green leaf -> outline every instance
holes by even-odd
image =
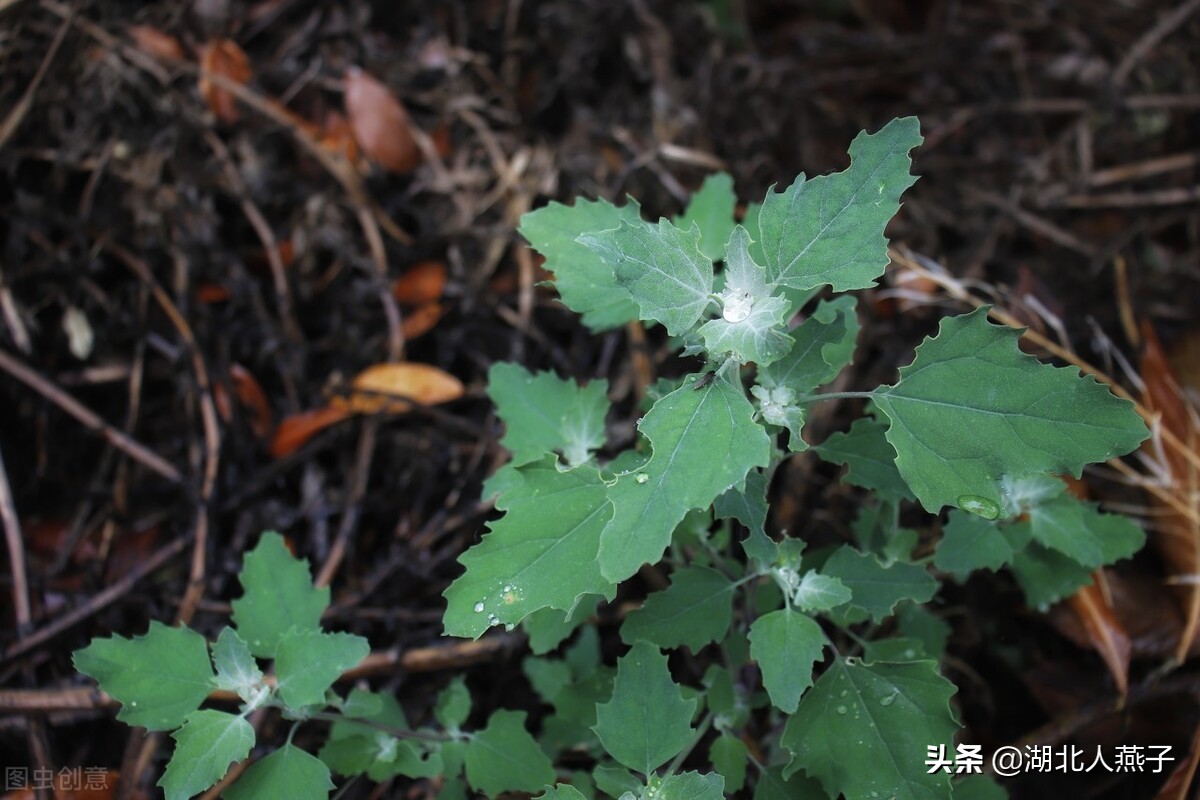
[[[329,770],[323,762],[290,743],[254,764],[230,787],[221,795],[226,800],[326,800],[334,786],[331,780]]]
[[[570,614],[551,608],[540,609],[524,619],[522,625],[528,636],[531,651],[537,655],[542,655],[554,649],[590,617],[595,613],[598,605],[602,598],[594,595],[585,595],[578,602],[575,608]]]
[[[1007,800],[1009,794],[991,775],[975,774],[966,776],[954,783],[953,794],[954,800]]]
[[[490,525],[490,533],[458,559],[467,570],[444,593],[448,603],[444,621],[446,635],[477,638],[493,625],[515,625],[532,612],[549,606],[570,613],[585,593],[613,598],[616,587],[602,576],[596,559],[601,546],[601,534],[613,513],[604,482],[596,468],[585,466],[563,473],[547,461],[521,468],[524,484],[500,497],[496,506],[507,513]]]
[[[621,638],[627,645],[643,639],[666,649],[683,645],[695,652],[707,644],[723,639],[730,625],[732,613],[732,597],[737,585],[717,571],[706,567],[693,566],[679,570],[672,575],[670,588],[651,594],[642,608],[631,613],[621,627]]]
[[[822,574],[814,570],[810,570],[801,577],[800,582],[792,594],[791,602],[803,611],[810,612],[825,611],[851,601],[853,593],[840,579]]]
[[[952,627],[940,617],[931,612],[927,607],[911,603],[902,603],[897,610],[897,631],[904,636],[912,638],[920,642],[923,650],[929,658],[940,659],[944,654]]]
[[[722,317],[705,322],[698,331],[712,359],[727,353],[743,363],[769,364],[784,356],[793,345],[793,341],[783,330],[790,312],[789,303],[784,297],[771,294],[766,285],[763,268],[754,262],[748,252],[749,234],[738,224],[729,240],[726,251],[726,284],[721,294]]]
[[[456,676],[439,695],[435,705],[434,714],[439,724],[448,729],[456,730],[466,721],[471,709],[471,696],[462,676]]]
[[[808,448],[807,442],[801,437],[807,411],[803,406],[795,404],[796,394],[790,387],[769,388],[756,385],[751,388],[751,393],[759,402],[759,412],[763,420],[769,424],[781,426],[789,430],[788,448],[790,452],[802,452]]]
[[[749,529],[749,535],[742,545],[747,554],[764,565],[770,565],[775,561],[777,554],[776,544],[764,533],[767,513],[767,494],[770,478],[765,470],[753,469],[747,473],[744,487],[732,487],[714,500],[714,511],[718,519],[735,519]]]
[[[786,608],[759,617],[750,627],[751,655],[762,671],[763,683],[774,705],[787,713],[794,712],[805,689],[812,685],[812,670],[814,663],[821,659],[826,639],[819,625],[805,614]]]
[[[75,652],[73,658],[75,669],[95,679],[102,690],[123,704],[117,718],[128,725],[144,727],[153,731],[169,730],[180,726],[188,715],[197,709],[213,688],[213,672],[205,639],[191,629],[170,627],[152,621],[145,635],[131,639],[118,636],[93,640],[87,647]]]
[[[538,797],[538,800],[586,800],[585,796],[575,788],[568,784],[559,784],[552,787],[547,787],[546,792]]]
[[[840,579],[852,592],[851,606],[860,608],[869,613],[877,622],[891,615],[894,606],[902,600],[910,599],[920,603],[930,601],[937,589],[937,581],[922,567],[911,563],[897,562],[885,567],[872,555],[860,553],[850,546],[843,546],[827,560],[821,570],[822,574]]]
[[[593,771],[593,776],[598,789],[614,798],[620,797],[626,791],[639,792],[643,787],[642,782],[626,769],[615,765],[600,763]]]
[[[802,173],[790,187],[780,194],[769,189],[759,215],[762,245],[769,277],[774,282],[802,290],[828,284],[838,291],[869,287],[882,274],[889,260],[884,228],[898,210],[900,194],[917,180],[909,174],[909,151],[923,142],[916,117],[894,120],[875,134],[860,133],[850,145],[851,166],[845,171],[808,180]]]
[[[736,201],[732,179],[727,173],[715,173],[707,177],[698,191],[693,194],[683,215],[675,218],[673,223],[684,230],[696,225],[701,232],[700,251],[713,262],[722,258],[725,245],[735,225],[734,216]]]
[[[212,710],[200,710],[190,714],[179,729],[171,735],[176,744],[171,760],[157,785],[163,788],[167,800],[185,800],[206,790],[224,777],[232,763],[240,761],[248,755],[255,742],[255,734],[252,726],[240,716]]]
[[[300,631],[320,631],[320,617],[329,605],[330,591],[328,587],[314,588],[307,560],[298,560],[291,555],[279,533],[269,532],[263,534],[255,548],[246,555],[239,578],[245,594],[232,602],[232,617],[239,635],[255,656],[274,659],[279,641],[294,628]]]
[[[1030,530],[1033,540],[1048,548],[1061,552],[1085,567],[1092,569],[1130,555],[1141,548],[1145,539],[1143,531],[1127,517],[1099,512],[1095,505],[1083,503],[1069,495],[1065,494],[1050,501],[1032,507],[1029,511]]]
[[[856,339],[860,328],[856,312],[856,299],[852,296],[843,296],[823,301],[808,319],[789,333],[794,342],[786,356],[760,370],[757,377],[760,384],[768,388],[786,387],[800,394],[808,393],[834,379],[853,359]]]
[[[1013,550],[995,522],[953,508],[950,512],[935,554],[934,563],[937,568],[950,573],[961,579],[977,569],[999,570],[1013,559]]]
[[[744,741],[738,737],[729,733],[725,733],[713,740],[709,750],[710,760],[716,772],[723,776],[726,790],[732,793],[740,791],[744,785],[748,760],[748,749]]]
[[[693,771],[669,776],[662,779],[654,796],[658,800],[724,800],[724,778],[718,774],[702,774]]]
[[[638,310],[628,291],[618,284],[609,265],[595,253],[575,239],[583,232],[613,229],[623,222],[640,223],[639,209],[635,203],[619,208],[603,200],[591,201],[577,200],[571,207],[556,202],[526,214],[521,219],[519,231],[546,260],[544,267],[555,275],[554,284],[565,305],[583,316],[583,322],[591,329],[597,331],[617,327],[638,318]]]
[[[623,221],[616,229],[583,234],[576,238],[610,266],[618,284],[626,289],[641,309],[641,318],[662,323],[671,336],[681,336],[694,326],[710,303],[713,281],[712,261],[698,250],[700,232],[698,226],[682,231],[663,218],[656,224]]]
[[[555,781],[555,772],[551,762],[525,728],[525,712],[499,710],[492,714],[485,729],[472,734],[467,746],[465,759],[467,779],[472,788],[491,796],[507,791],[536,792]]]
[[[553,452],[561,452],[567,465],[576,466],[587,461],[592,451],[605,445],[605,417],[609,409],[606,380],[596,380],[580,388],[574,380],[564,380],[549,372],[533,374],[516,364],[496,363],[488,372],[488,393],[495,404],[497,414],[505,424],[506,432],[500,443],[513,453],[512,465],[517,466],[536,461]]]
[[[275,663],[278,696],[292,709],[325,703],[325,693],[344,672],[358,665],[370,652],[370,644],[365,638],[346,633],[326,633],[319,631],[295,631],[279,641]]]
[[[942,800],[949,796],[949,776],[944,773],[928,774],[924,761],[927,746],[943,744],[952,749],[957,726],[948,703],[956,688],[938,674],[933,661],[899,664],[879,663],[868,665],[847,658],[834,663],[803,698],[795,715],[790,718],[780,743],[795,755],[784,775],[789,775],[799,768],[819,780],[830,797],[844,795],[852,800],[874,796],[910,800]]]
[[[875,403],[891,422],[886,436],[898,454],[896,466],[926,510],[935,513],[945,504],[994,510],[996,516],[1004,506],[1000,480],[1006,476],[1051,472],[1080,476],[1083,465],[1131,452],[1149,433],[1130,402],[1116,398],[1091,376],[1081,377],[1075,368],[1054,368],[1020,352],[1017,345],[1019,330],[989,324],[986,306],[966,315],[941,320],[938,336],[926,339],[917,349],[913,364],[901,369],[897,385],[880,387],[874,394]]]
[[[1093,571],[1061,553],[1032,542],[1015,554],[1011,564],[1013,574],[1024,593],[1028,604],[1044,612],[1053,604],[1073,594],[1081,588],[1091,584]]]
[[[636,643],[618,663],[618,670],[611,701],[597,706],[597,722],[594,729],[605,750],[622,765],[648,776],[659,766],[676,755],[691,742],[693,731],[690,723],[696,704],[695,700],[684,700],[668,669],[666,657],[653,645],[644,641]]]
[[[801,773],[793,774],[785,780],[779,767],[772,767],[760,773],[752,800],[829,800],[829,796],[822,788],[818,781]]]
[[[263,674],[245,643],[232,628],[227,627],[222,629],[212,650],[217,673],[214,685],[224,690],[236,692],[243,701],[250,702],[254,695],[263,685]]]
[[[752,420],[753,409],[741,389],[718,377],[700,391],[686,385],[659,400],[637,426],[653,447],[652,456],[639,471],[618,476],[607,492],[615,513],[602,532],[599,551],[601,572],[609,581],[618,582],[634,574],[643,563],[658,562],[666,548],[675,527],[689,510],[709,506],[716,497],[743,480],[750,468],[768,465],[771,445],[764,430]]]
[[[886,426],[870,418],[861,418],[854,423],[848,432],[834,432],[820,445],[815,448],[823,460],[847,466],[843,481],[877,492],[884,497],[895,499],[915,499],[896,466],[896,452],[886,437]]]

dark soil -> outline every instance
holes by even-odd
[[[975,293],[1058,337],[1036,309],[1059,321],[1071,349],[1129,385],[1145,320],[1170,345],[1191,333],[1200,295],[1200,4],[901,0],[752,1],[451,0],[441,3],[250,1],[0,0],[0,449],[12,498],[2,594],[30,601],[5,603],[0,638],[0,760],[7,766],[95,765],[123,772],[126,787],[153,787],[166,747],[138,762],[144,736],[112,721],[113,710],[73,671],[69,655],[97,635],[142,633],[150,619],[186,622],[208,635],[225,623],[243,553],[264,529],[284,532],[298,553],[332,575],[334,625],[369,637],[380,662],[363,680],[397,695],[415,721],[427,718],[433,693],[463,669],[476,698],[475,716],[533,699],[518,667],[525,648],[518,634],[487,636],[481,649],[440,638],[441,595],[492,512],[479,498],[481,482],[502,459],[498,425],[483,390],[487,368],[499,359],[610,382],[618,410],[614,432],[629,437],[645,379],[680,369],[660,359],[662,341],[624,330],[593,336],[544,289],[515,229],[520,214],[555,198],[636,196],[648,217],[675,214],[709,171],[728,169],[744,202],[759,199],[770,184],[844,168],[852,136],[898,116],[919,115],[926,140],[915,156],[916,183],[888,234],[908,257],[941,266]],[[1182,617],[1162,585],[1167,569],[1148,553],[1127,570],[1151,598],[1127,601],[1138,619],[1128,701],[1118,711],[1114,681],[1067,608],[1031,611],[1006,574],[947,585],[933,606],[954,628],[944,669],[957,686],[964,741],[984,745],[1170,745],[1181,763],[1197,728],[1199,683],[1191,663],[1163,671]],[[342,73],[354,64],[377,76],[404,102],[417,126],[448,141],[439,159],[400,176],[365,165],[341,181],[264,102],[274,99],[307,120],[341,108]],[[291,454],[274,458],[254,404],[239,401],[240,370],[260,385],[274,421],[320,406],[362,369],[400,356],[455,374],[467,387],[459,401],[406,414],[355,418],[327,428]],[[961,313],[965,304],[924,284],[905,295],[898,268],[860,304],[862,354],[846,379],[849,389],[888,383],[941,313]],[[804,455],[775,479],[773,530],[825,541],[846,535],[858,497],[829,466]],[[247,52],[253,75],[235,121],[219,121],[197,91],[196,48],[226,36]],[[426,260],[444,263],[448,277],[436,326],[401,343],[390,309],[393,281]],[[1006,783],[1012,796],[1153,797],[1165,775],[1093,773],[1026,776]],[[133,45],[130,26],[148,25],[183,42],[184,61],[163,60]],[[1088,481],[1094,498],[1144,507],[1145,499],[1102,470]],[[427,782],[379,790],[357,784],[346,796],[434,797]],[[832,407],[813,422],[814,441],[846,425],[857,409]],[[291,256],[273,273],[255,214]],[[82,314],[94,340],[83,350],[63,326]],[[911,520],[931,540],[937,521]]]

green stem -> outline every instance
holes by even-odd
[[[713,722],[713,713],[707,713],[702,721],[690,743],[680,752],[670,764],[665,775],[674,775],[686,759],[707,733]]]
[[[345,721],[363,725],[386,733],[400,739],[415,739],[427,741],[443,742],[452,741],[454,737],[443,734],[436,734],[395,728],[370,720],[359,718],[352,718],[341,715],[324,712],[319,712],[309,718],[333,722]]]

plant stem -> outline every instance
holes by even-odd
[[[821,401],[840,399],[871,399],[875,396],[875,392],[862,392],[850,391],[848,392],[833,392],[811,395],[800,397],[794,401],[798,404],[804,404]]]
[[[690,743],[678,754],[668,767],[666,775],[673,775],[680,767],[693,750],[707,733],[713,722],[713,715],[711,712],[706,714]]]
[[[353,718],[342,715],[325,712],[318,712],[309,718],[313,719],[334,722],[344,721],[364,725],[386,733],[400,739],[414,739],[439,742],[452,741],[453,737],[448,735],[428,733],[394,728],[374,721],[360,718]]]

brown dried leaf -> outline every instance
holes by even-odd
[[[1197,728],[1191,742],[1187,758],[1179,762],[1156,794],[1154,800],[1186,800],[1190,797],[1195,798],[1188,791],[1193,782],[1197,767],[1200,762],[1200,728]]]
[[[1200,476],[1188,458],[1172,449],[1156,447],[1157,436],[1145,445],[1154,456],[1161,452],[1172,481],[1172,494],[1192,511],[1191,519],[1173,506],[1152,496],[1150,502],[1156,512],[1157,534],[1152,539],[1173,575],[1186,580],[1177,590],[1183,602],[1186,623],[1176,649],[1176,660],[1183,661],[1200,629],[1200,585],[1194,581],[1200,573],[1200,525],[1193,520],[1200,518]],[[1141,329],[1145,344],[1140,365],[1140,374],[1145,384],[1144,405],[1159,416],[1160,425],[1173,434],[1194,453],[1200,440],[1191,409],[1180,388],[1153,327],[1144,321]]]
[[[411,409],[410,400],[427,406],[454,400],[462,396],[464,387],[457,378],[435,367],[414,363],[385,363],[370,367],[359,374],[353,381],[353,391],[347,398],[334,401],[331,405],[348,411],[365,414],[385,413],[405,413]]]
[[[161,60],[168,61],[176,60],[181,61],[186,57],[182,46],[177,38],[148,25],[135,25],[128,28],[127,32],[137,48],[143,52]]]
[[[415,306],[438,302],[442,296],[446,282],[446,265],[439,261],[421,261],[410,266],[401,277],[393,283],[393,293],[397,301],[404,305]]]
[[[201,95],[219,121],[226,123],[234,123],[240,118],[234,95],[209,76],[215,75],[230,81],[244,85],[252,78],[252,72],[247,54],[233,41],[228,39],[218,39],[205,43],[200,50],[200,67],[199,90]]]
[[[401,174],[411,171],[422,161],[422,155],[412,135],[410,118],[400,101],[377,79],[356,67],[349,67],[346,72],[344,82],[344,103],[349,124],[362,151],[386,170]]]
[[[334,110],[328,110],[325,116],[319,139],[321,146],[330,151],[344,157],[352,163],[358,160],[360,151],[349,122],[343,114]]]
[[[265,439],[270,435],[273,424],[273,417],[268,400],[260,384],[248,370],[239,364],[235,363],[230,366],[230,380],[240,402],[249,412],[249,423],[252,430],[258,437]]]
[[[351,410],[332,405],[289,416],[283,419],[276,430],[269,449],[272,456],[276,458],[283,458],[293,453],[319,432],[351,416]]]
[[[418,307],[404,314],[402,325],[402,331],[405,338],[411,340],[423,335],[434,327],[444,314],[444,307],[438,303],[430,303]]]
[[[1131,642],[1128,634],[1110,606],[1101,585],[1105,575],[1101,570],[1094,573],[1095,583],[1081,589],[1069,598],[1069,604],[1082,623],[1089,641],[1104,660],[1122,696],[1128,693],[1128,674],[1131,651]]]

